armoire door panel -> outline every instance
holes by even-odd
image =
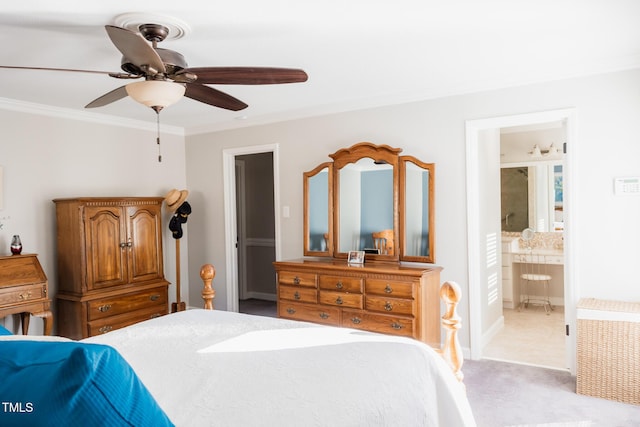
[[[128,229],[128,239],[131,243],[129,249],[129,264],[130,282],[136,282],[150,280],[161,277],[163,269],[161,251],[160,235],[161,231],[160,226],[161,221],[160,210],[152,207],[145,208],[127,207]]]
[[[85,223],[87,263],[87,289],[96,289],[125,284],[127,279],[126,253],[121,244],[125,239],[126,235],[120,208],[116,207],[87,207],[85,211]]]

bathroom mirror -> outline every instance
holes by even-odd
[[[514,166],[506,164],[501,167],[501,207],[502,231],[520,232],[526,228],[532,228],[538,232],[561,232],[564,228],[563,203],[563,170],[562,162],[533,162]]]

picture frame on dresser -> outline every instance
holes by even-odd
[[[348,258],[348,263],[351,264],[363,264],[365,261],[365,252],[363,251],[349,251]]]

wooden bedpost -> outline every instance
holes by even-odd
[[[444,345],[441,352],[444,358],[450,365],[457,379],[462,382],[464,376],[461,370],[463,363],[463,356],[457,333],[461,326],[461,320],[456,309],[461,297],[461,288],[456,282],[445,282],[442,286],[440,292],[440,296],[446,307],[441,323],[445,331],[445,338]]]
[[[212,287],[212,282],[215,276],[215,267],[211,264],[204,264],[201,268],[200,272],[200,276],[203,281],[204,287],[202,293],[202,297],[204,301],[204,309],[210,310],[214,310],[213,301],[215,297],[215,291]]]

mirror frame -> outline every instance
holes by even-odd
[[[310,171],[303,173],[303,218],[304,256],[333,256],[333,216],[332,212],[333,192],[333,162],[325,162]],[[327,216],[327,232],[328,236],[327,241],[327,251],[314,251],[310,249],[310,225],[309,186],[309,180],[327,168],[328,180],[328,196],[327,205],[328,209]]]
[[[400,217],[400,234],[402,237],[402,244],[400,248],[400,258],[405,261],[414,262],[435,263],[435,167],[435,163],[425,163],[412,156],[401,156],[399,160],[400,168],[400,203],[402,215]],[[406,193],[406,179],[407,163],[412,163],[420,168],[429,171],[429,180],[428,187],[429,197],[428,204],[429,208],[428,219],[428,243],[429,255],[425,256],[407,255],[406,252],[407,239],[406,230],[406,207],[408,195]]]
[[[399,176],[398,155],[403,149],[393,148],[387,145],[376,145],[369,142],[362,142],[345,149],[341,149],[330,155],[334,162],[333,197],[333,228],[334,232],[333,237],[334,247],[333,249],[335,258],[347,258],[348,252],[340,252],[337,244],[340,240],[340,170],[347,165],[355,163],[359,160],[365,158],[370,158],[374,161],[387,163],[393,167],[393,213],[394,251],[394,255],[370,254],[366,254],[365,258],[371,260],[382,260],[395,261],[399,260],[399,245],[400,241],[399,226],[398,203],[399,198],[398,194]]]
[[[377,162],[385,162],[393,167],[393,213],[394,255],[366,254],[366,260],[419,262],[426,263],[435,263],[436,246],[435,241],[435,163],[426,163],[412,156],[399,156],[403,149],[393,148],[387,145],[378,145],[368,142],[359,142],[348,148],[341,149],[329,155],[334,161],[320,164],[312,170],[303,173],[303,205],[304,217],[303,222],[304,256],[332,257],[343,259],[348,259],[348,252],[340,252],[338,247],[340,228],[340,169],[349,164],[354,163],[363,158],[370,158]],[[429,183],[428,187],[429,195],[429,215],[428,219],[429,235],[428,241],[429,256],[408,255],[406,249],[406,203],[409,196],[406,192],[406,163],[412,163],[421,168],[429,171]],[[309,203],[309,179],[321,172],[324,168],[328,168],[328,224],[327,251],[312,251],[309,247],[310,242]]]

